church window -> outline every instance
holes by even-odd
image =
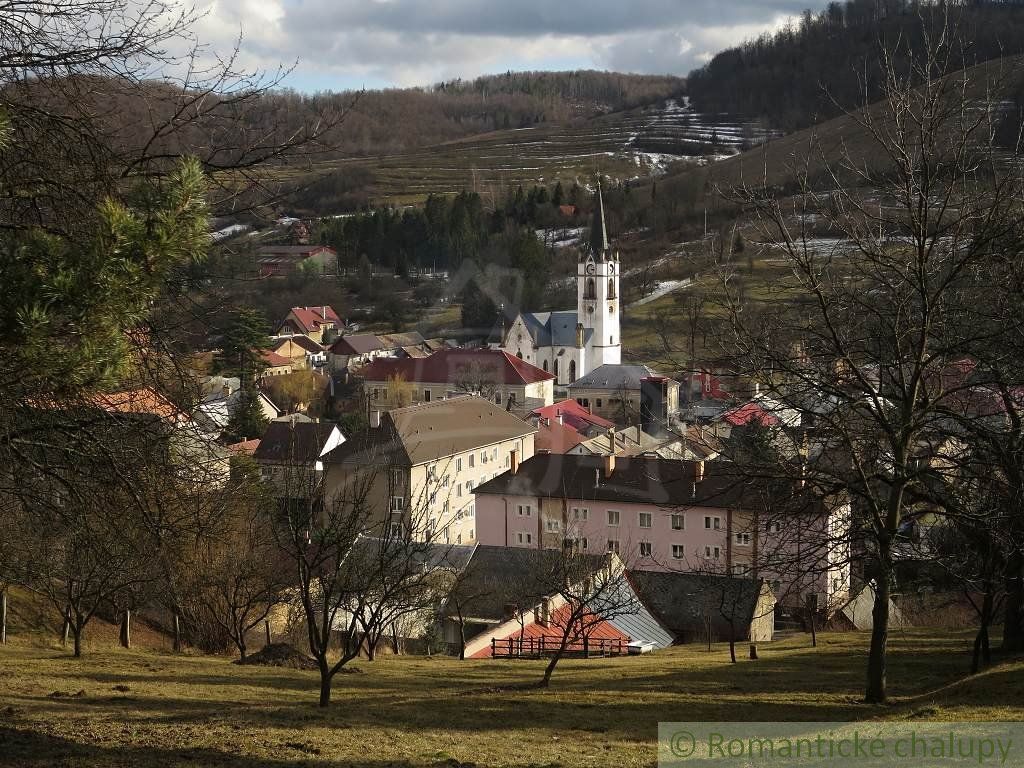
[[[569,368],[569,375],[570,383],[576,382],[576,362],[574,361],[570,361]]]
[[[585,298],[591,300],[596,298],[596,294],[595,281],[593,278],[588,278],[587,280],[585,292]]]
[[[610,345],[614,345],[614,338],[615,337],[611,336],[609,338],[609,343]]]
[[[542,364],[543,370],[546,372],[550,371],[549,370],[548,362],[545,359]]]
[[[521,351],[521,349],[517,351],[517,356],[519,359],[523,359],[522,349]]]
[[[608,283],[608,298],[612,299],[616,298],[615,289],[615,283],[614,278],[609,278]]]
[[[553,362],[553,373],[557,381],[559,374],[559,366],[558,361],[556,358]]]

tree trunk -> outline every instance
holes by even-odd
[[[731,663],[735,664],[737,660],[736,657],[734,635],[730,634],[729,646],[730,654],[730,659]]]
[[[879,553],[879,565],[876,581],[875,599],[872,612],[872,628],[868,664],[867,682],[865,698],[865,702],[877,704],[885,703],[887,699],[886,682],[886,662],[889,616],[890,586],[890,554],[888,542],[880,542]]]
[[[173,609],[173,651],[179,654],[182,650],[182,642],[180,620],[180,613],[176,605]]]
[[[979,629],[974,643],[971,674],[979,672],[982,664],[988,666],[991,662],[991,656],[989,636],[989,629],[993,612],[993,585],[990,581],[986,581],[980,617]]]
[[[758,660],[758,652],[756,643],[752,642],[751,641],[749,649],[749,656],[750,660]]]
[[[8,601],[7,590],[0,590],[0,644],[6,644],[7,640],[7,615]]]
[[[238,648],[241,660],[246,660],[247,656],[247,647],[244,638],[243,634],[238,644]]]
[[[81,644],[83,631],[83,627],[79,624],[75,624],[72,628],[74,643],[74,649],[73,654],[75,658],[80,658],[82,654],[82,646]]]
[[[544,672],[542,679],[539,684],[539,687],[545,688],[549,687],[551,678],[556,667],[561,658],[564,651],[564,641],[561,646],[551,658]]]
[[[1024,651],[1024,550],[1017,548],[1010,553],[1007,564],[1006,591],[1006,597],[1002,643],[1002,651],[1010,653],[1016,653]]]
[[[465,660],[466,639],[465,632],[465,623],[460,616],[459,621],[460,642],[459,645],[459,660]]]
[[[67,647],[70,636],[71,625],[70,614],[70,607],[65,610],[61,634],[62,636],[61,642],[63,647]]]
[[[119,641],[121,646],[127,649],[131,649],[131,612],[129,609],[125,609],[122,616],[122,620],[120,628],[120,632]]]
[[[265,623],[265,646],[271,645],[272,641],[271,629],[269,619]]]
[[[319,707],[324,708],[329,707],[331,696],[331,685],[332,681],[328,672],[321,666],[321,681],[319,703]]]

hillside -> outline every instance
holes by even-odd
[[[831,3],[818,15],[806,10],[798,23],[719,53],[705,66],[689,75],[688,93],[701,111],[735,112],[765,119],[773,128],[791,132],[831,118],[863,101],[866,92],[870,100],[880,97],[880,50],[894,50],[900,71],[907,71],[911,60],[908,51],[922,51],[924,30],[936,33],[945,25],[966,43],[954,53],[964,68],[1000,57],[1024,53],[1024,4],[1002,0],[979,0],[967,3],[936,3],[913,0],[849,0]]]

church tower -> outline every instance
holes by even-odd
[[[586,347],[586,370],[578,374],[582,376],[604,364],[621,364],[620,312],[620,263],[618,253],[613,253],[609,247],[601,186],[598,182],[597,203],[592,227],[591,250],[578,264],[578,321],[583,325]]]

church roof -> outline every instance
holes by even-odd
[[[603,205],[603,198],[601,186],[599,181],[597,188],[597,203],[592,224],[591,241],[591,246],[596,256],[602,257],[609,250],[609,246],[606,223]]]
[[[604,364],[593,370],[585,376],[578,379],[570,385],[568,389],[600,389],[612,391],[621,389],[636,390],[640,388],[640,379],[658,375],[646,365],[638,364]]]
[[[537,347],[567,347],[574,348],[576,344],[576,327],[579,321],[577,311],[561,311],[546,313],[522,313],[523,319]],[[593,329],[584,329],[584,343],[588,345],[593,335]]]

